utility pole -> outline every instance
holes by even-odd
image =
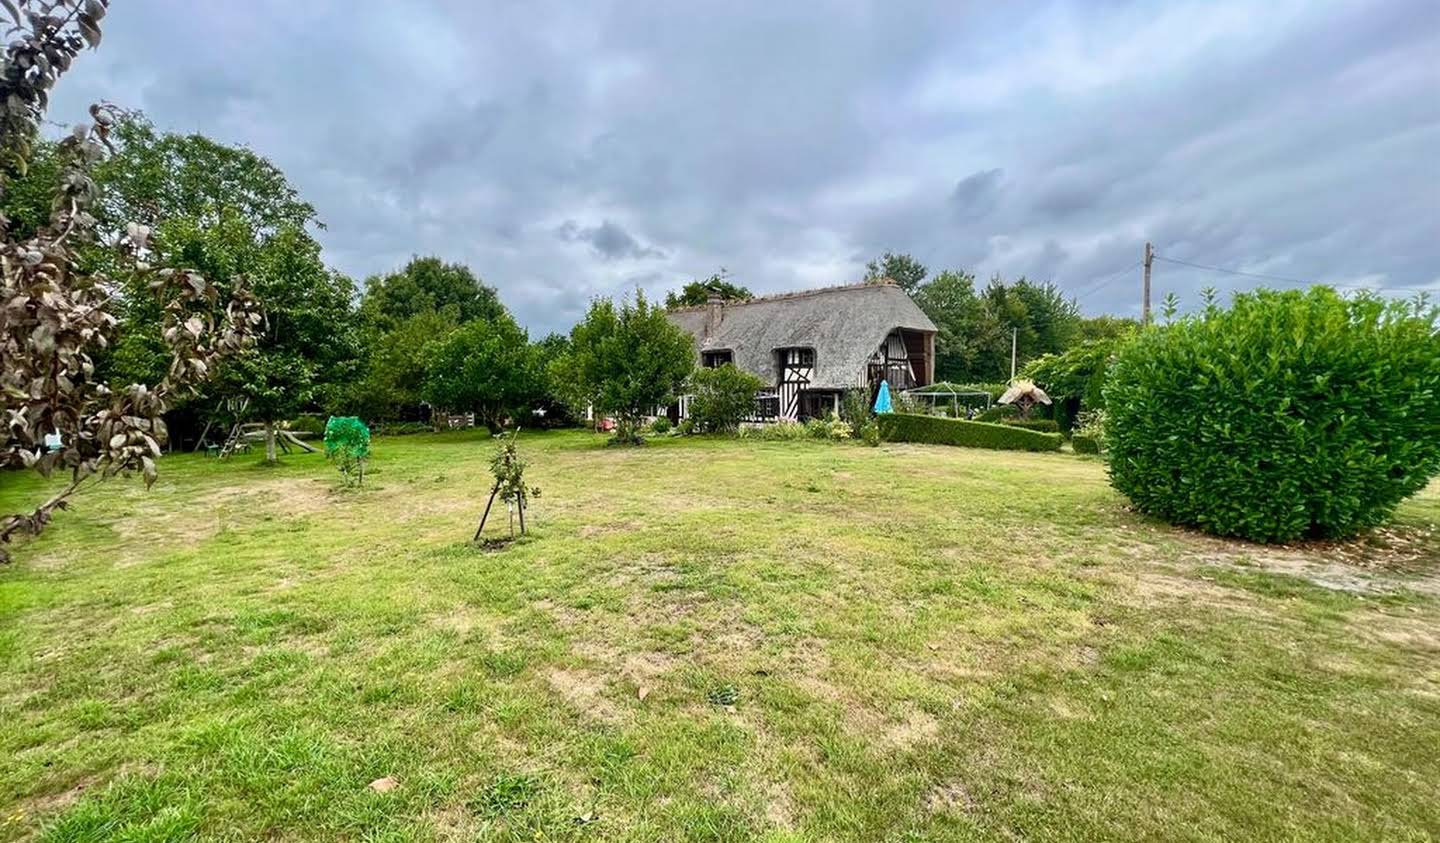
[[[1012,381],[1016,378],[1017,360],[1018,327],[1012,327],[1012,352],[1010,380]]]
[[[1144,248],[1142,303],[1142,324],[1148,325],[1151,321],[1151,275],[1154,252],[1152,244],[1147,241]]]

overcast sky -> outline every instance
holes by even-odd
[[[867,259],[885,249],[910,252],[929,266],[1052,280],[1078,297],[1085,312],[1135,313],[1143,241],[1165,257],[1259,273],[1386,288],[1440,289],[1440,2],[1378,2],[1014,3],[800,2],[470,2],[466,0],[113,0],[102,49],[85,55],[58,88],[51,119],[73,123],[96,98],[143,109],[163,128],[246,144],[281,166],[329,226],[320,236],[330,263],[359,279],[429,253],[472,265],[534,333],[570,327],[591,297],[641,287],[656,294],[722,266],[755,291],[777,291],[857,280]],[[1254,286],[1258,281],[1157,263],[1155,300],[1172,290],[1192,304],[1201,286]]]

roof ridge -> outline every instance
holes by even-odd
[[[864,281],[765,295],[742,300],[727,300],[722,303],[726,308],[787,300],[863,288],[871,288],[900,287],[893,280],[885,279],[878,281]],[[708,304],[692,305],[673,309],[668,312],[686,312],[703,310],[709,306]]]

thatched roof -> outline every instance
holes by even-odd
[[[1033,403],[1037,402],[1047,405],[1053,404],[1051,398],[1039,387],[1030,380],[1015,380],[997,402],[1003,404],[1012,404],[1024,398]]]
[[[867,361],[894,328],[926,332],[934,332],[937,328],[902,289],[892,284],[869,283],[803,291],[717,305],[718,323],[709,326],[712,304],[671,310],[667,316],[695,338],[697,351],[731,350],[735,365],[773,384],[778,376],[775,350],[796,347],[815,349],[816,369],[810,388],[843,389],[863,384]]]

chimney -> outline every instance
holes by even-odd
[[[706,306],[707,312],[704,334],[707,338],[718,329],[723,318],[723,298],[717,293],[712,291],[707,298]]]

